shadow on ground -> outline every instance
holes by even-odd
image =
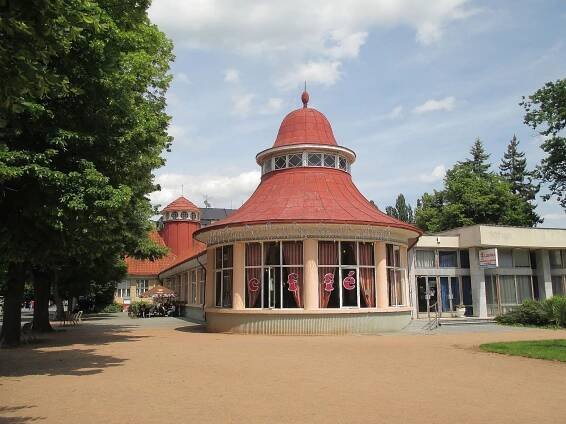
[[[193,325],[180,327],[173,329],[176,331],[191,333],[206,333],[206,325],[202,324],[198,324],[200,325]]]
[[[21,405],[19,406],[0,406],[0,424],[12,424],[27,423],[41,421],[46,419],[46,417],[41,417],[23,416],[19,417],[7,416],[5,414],[16,413],[22,410],[37,407],[34,405]]]
[[[50,376],[63,375],[72,375],[76,376],[96,374],[102,372],[105,368],[119,366],[124,363],[124,359],[108,355],[101,355],[96,353],[96,349],[87,347],[126,342],[134,342],[149,336],[133,335],[131,329],[138,328],[121,325],[91,325],[85,324],[74,327],[69,327],[67,331],[60,331],[39,335],[41,342],[10,349],[0,349],[0,376],[7,377],[19,377],[31,375],[46,375]]]

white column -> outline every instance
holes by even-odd
[[[207,251],[206,277],[205,290],[205,303],[206,307],[215,307],[215,297],[214,299],[215,291],[214,289],[215,285],[214,265],[215,263],[215,248],[208,248]]]
[[[479,261],[479,253],[477,248],[469,248],[470,269],[471,287],[472,292],[473,312],[476,317],[485,318],[488,316],[487,311],[485,275],[484,269],[480,268]]]
[[[548,250],[541,250],[536,250],[536,272],[538,284],[539,292],[539,297],[541,300],[549,298],[553,296],[553,292],[552,283],[550,262]]]
[[[307,239],[303,241],[304,278],[303,285],[304,307],[306,310],[319,309],[318,270],[317,262],[318,256],[318,241],[315,239]]]
[[[389,306],[388,291],[387,277],[386,260],[386,243],[381,241],[375,242],[375,254],[376,276],[377,308],[385,308]]]
[[[233,309],[240,310],[245,308],[245,280],[244,276],[245,254],[245,243],[241,242],[235,242],[233,246]]]

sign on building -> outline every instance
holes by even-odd
[[[498,268],[498,255],[497,248],[491,248],[489,249],[485,249],[479,250],[479,262],[480,268]]]

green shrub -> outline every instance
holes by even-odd
[[[129,313],[130,317],[138,317],[140,312],[141,306],[144,305],[148,311],[151,308],[152,304],[148,302],[144,301],[135,301],[130,304],[129,309]]]
[[[123,305],[116,302],[112,302],[114,303],[109,304],[102,309],[101,312],[105,313],[109,313],[122,312],[123,310]]]
[[[502,324],[516,325],[553,326],[566,327],[566,296],[555,296],[541,302],[533,300],[528,300],[524,302],[515,309],[509,312],[496,317],[496,321]]]

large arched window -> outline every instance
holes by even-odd
[[[319,295],[319,306],[323,308],[376,307],[374,245],[370,242],[338,241],[319,241],[318,253]]]
[[[303,308],[303,247],[301,241],[277,241],[275,242],[260,242],[246,243],[245,275],[246,279],[246,308]]]

